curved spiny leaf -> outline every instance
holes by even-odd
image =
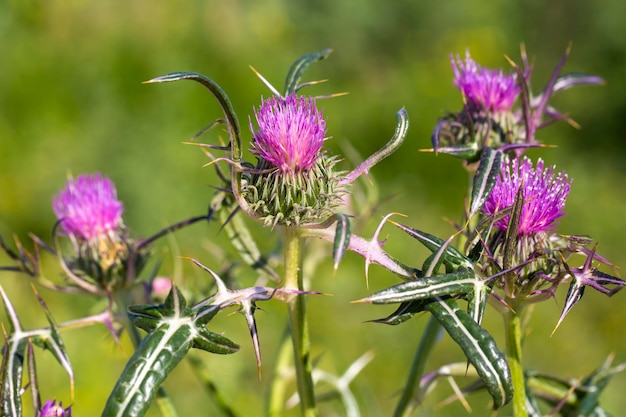
[[[193,72],[175,72],[148,80],[146,83],[152,83],[169,82],[181,80],[191,80],[199,83],[211,91],[217,100],[221,108],[228,123],[229,133],[231,142],[232,156],[233,161],[239,162],[242,158],[240,125],[236,114],[228,96],[224,91],[215,81],[204,75]]]
[[[391,314],[384,318],[372,320],[370,322],[391,325],[397,325],[402,323],[412,318],[416,314],[425,310],[424,307],[426,303],[426,300],[417,300],[415,301],[410,301],[401,303],[399,307]]]
[[[171,372],[185,356],[191,347],[196,347],[216,353],[233,353],[238,350],[238,346],[224,337],[213,333],[202,327],[198,328],[190,317],[177,317],[163,321],[150,333],[144,338],[133,355],[128,362],[109,397],[101,417],[141,417],[146,413],[160,386]]]
[[[411,228],[396,222],[390,222],[417,240],[434,253],[438,252],[447,242],[435,236],[419,230]],[[441,259],[445,266],[451,270],[455,271],[461,268],[471,269],[473,266],[472,262],[454,247],[448,245],[444,250]]]
[[[439,296],[468,294],[473,291],[479,280],[474,272],[466,269],[463,269],[452,273],[418,278],[414,280],[406,281],[377,292],[366,298],[358,301],[363,302],[369,302],[375,304],[380,304],[399,303],[418,300],[424,300]]]
[[[444,300],[438,297],[424,307],[431,312],[452,338],[461,348],[469,361],[473,365],[493,399],[495,408],[501,408],[513,398],[513,389],[510,370],[505,357],[498,348],[492,336],[475,322],[465,311],[461,310],[453,299]]]
[[[288,72],[286,79],[284,93],[285,96],[294,93],[298,90],[299,86],[298,84],[305,70],[313,63],[327,58],[333,50],[330,49],[325,49],[316,53],[307,54],[300,57],[292,64]]]

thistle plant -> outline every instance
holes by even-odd
[[[611,297],[626,283],[605,271],[614,266],[596,251],[597,244],[588,236],[558,233],[556,226],[573,183],[567,174],[525,155],[527,149],[540,146],[536,130],[559,119],[574,123],[547,103],[555,92],[577,85],[602,83],[601,78],[588,75],[559,75],[568,53],[564,55],[541,94],[534,96],[530,86],[531,67],[523,50],[521,67],[511,62],[511,70],[484,68],[470,57],[451,56],[453,83],[463,96],[463,109],[446,115],[436,124],[432,138],[433,151],[461,158],[471,177],[463,219],[449,237],[441,238],[391,219],[396,213],[385,215],[370,239],[359,235],[354,225],[363,221],[348,208],[358,179],[399,148],[408,134],[408,116],[404,107],[396,113],[396,129],[381,149],[350,170],[342,158],[324,147],[329,135],[321,102],[341,95],[303,95],[319,81],[300,82],[308,66],[329,56],[330,50],[300,56],[289,69],[282,93],[257,72],[271,94],[253,107],[248,117],[250,143],[246,154],[239,119],[226,92],[211,78],[194,72],[177,72],[154,78],[146,83],[192,80],[204,86],[216,99],[223,114],[193,138],[219,125],[228,134],[226,144],[192,143],[203,150],[219,181],[206,214],[190,217],[144,238],[134,237],[122,219],[124,208],[112,180],[100,174],[84,174],[70,180],[53,199],[52,208],[58,219],[52,230],[52,244],[31,235],[33,250],[29,252],[17,237],[13,246],[0,242],[13,264],[0,269],[25,274],[38,287],[95,298],[103,306],[98,314],[58,323],[37,291],[35,295],[48,321],[47,327],[25,330],[6,292],[0,287],[8,321],[5,328],[1,379],[2,415],[22,416],[24,386],[30,389],[34,416],[71,416],[72,410],[53,398],[42,404],[34,348],[46,349],[70,376],[70,403],[81,403],[73,394],[74,372],[63,341],[67,331],[104,323],[116,341],[126,332],[135,347],[115,385],[108,388],[102,416],[144,416],[153,404],[165,416],[177,416],[175,404],[165,391],[164,382],[182,361],[188,360],[223,415],[235,415],[234,408],[214,393],[218,384],[194,350],[223,355],[236,353],[240,345],[210,328],[216,315],[236,309],[244,316],[253,346],[258,374],[262,378],[261,336],[256,328],[257,303],[279,301],[286,305],[288,317],[263,415],[280,416],[287,406],[298,404],[301,416],[317,417],[321,399],[340,398],[348,416],[361,416],[357,398],[348,385],[373,358],[368,349],[340,376],[332,375],[314,364],[308,325],[317,312],[308,310],[307,299],[330,292],[317,286],[314,274],[305,277],[304,260],[314,263],[330,259],[339,279],[349,279],[338,271],[345,254],[352,251],[365,259],[365,279],[372,264],[377,264],[402,281],[356,301],[360,303],[399,304],[393,313],[372,322],[396,326],[418,315],[429,317],[393,415],[409,415],[441,378],[472,377],[474,383],[457,392],[461,401],[473,391],[487,390],[494,410],[511,408],[515,417],[548,415],[607,416],[597,399],[611,377],[625,366],[606,363],[579,383],[526,368],[522,360],[523,324],[530,319],[530,305],[557,297],[560,285],[569,285],[560,316],[555,319],[555,330],[589,287]],[[195,255],[180,258],[205,274],[208,285],[203,291],[186,287],[186,280],[171,280],[152,249],[156,240],[199,222],[217,223],[237,253],[218,274]],[[432,252],[425,260],[404,264],[383,248],[382,231],[390,223]],[[427,372],[428,360],[443,330],[462,349],[464,359]],[[482,322],[492,311],[502,316],[506,338],[503,347]],[[42,252],[58,261],[63,276],[50,281],[42,271]],[[275,235],[281,239],[280,254],[265,253],[257,242]],[[319,258],[306,240],[327,241]],[[318,382],[334,387],[330,396],[320,396]],[[253,235],[249,223],[261,223],[264,237]],[[238,273],[243,269],[258,278],[251,284]],[[290,396],[285,387],[294,373],[295,393]]]

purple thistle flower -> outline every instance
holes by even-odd
[[[63,408],[61,401],[57,406],[56,400],[48,400],[43,406],[37,415],[37,417],[71,417],[71,407]]]
[[[496,183],[489,197],[482,208],[487,215],[494,215],[501,211],[512,207],[515,201],[516,195],[520,187],[522,187],[524,203],[522,209],[518,229],[518,235],[532,235],[542,231],[550,231],[556,220],[564,215],[563,209],[572,182],[565,173],[561,172],[555,175],[554,167],[544,168],[544,162],[539,158],[535,169],[527,156],[521,160],[517,159],[503,161],[501,173],[496,180]],[[507,230],[510,216],[508,215],[496,221],[495,226],[502,230]]]
[[[122,219],[123,205],[117,198],[117,194],[115,186],[111,180],[97,173],[92,175],[81,175],[75,180],[69,180],[64,188],[57,196],[53,197],[53,210],[59,221],[63,232],[82,241],[91,241],[105,234],[109,234],[123,225]]]
[[[451,64],[455,75],[454,83],[464,95],[471,106],[486,110],[493,112],[501,112],[511,110],[519,94],[520,89],[517,83],[517,77],[513,74],[505,75],[502,70],[497,70],[484,68],[475,62],[470,56],[469,51],[467,51],[465,61],[462,61],[459,55],[456,56],[450,55]]]
[[[317,109],[314,98],[300,97],[293,94],[284,98],[275,96],[263,101],[259,109],[254,111],[259,129],[255,132],[250,121],[251,129],[254,133],[251,152],[278,168],[284,173],[295,173],[308,170],[314,166],[324,142],[325,134],[325,121],[321,112]]]

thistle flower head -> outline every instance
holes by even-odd
[[[37,415],[37,417],[71,417],[71,407],[63,408],[62,402],[56,403],[56,400],[47,400]]]
[[[74,237],[80,241],[92,241],[103,235],[108,235],[123,225],[122,219],[123,205],[117,198],[116,188],[111,180],[97,173],[92,175],[80,175],[77,179],[68,181],[65,188],[53,198],[53,211],[59,220],[62,231],[69,236]]]
[[[263,101],[259,109],[254,111],[259,129],[254,134],[251,152],[278,168],[284,173],[294,173],[308,170],[312,168],[318,157],[324,142],[325,132],[325,122],[322,112],[318,110],[314,99],[302,97],[293,94],[283,98],[275,96]]]
[[[252,215],[260,219],[267,225],[308,225],[320,223],[333,214],[333,209],[340,203],[343,190],[339,183],[342,173],[334,170],[337,159],[326,154],[322,149],[325,138],[325,120],[315,104],[315,100],[292,94],[286,97],[276,96],[263,101],[259,109],[254,111],[258,126],[257,132],[250,121],[253,138],[250,151],[259,157],[255,172],[245,177],[242,186],[242,195],[248,204]]]
[[[123,205],[117,198],[117,193],[113,182],[99,174],[81,175],[76,179],[69,180],[64,188],[53,199],[53,210],[58,218],[61,232],[70,238],[74,250],[70,257],[63,257],[63,263],[67,274],[73,276],[73,281],[87,291],[94,293],[106,288],[110,290],[125,285],[127,261],[133,243],[128,237],[122,219]],[[146,256],[137,253],[132,267],[138,272],[142,266]]]
[[[455,76],[454,83],[467,99],[469,105],[492,112],[502,112],[511,110],[520,92],[515,74],[504,74],[503,70],[488,69],[481,66],[470,57],[469,51],[467,51],[465,61],[462,61],[459,55],[455,56],[450,56],[452,66]]]
[[[532,162],[526,156],[521,159],[503,160],[501,172],[492,191],[483,208],[484,212],[488,215],[494,215],[501,211],[512,207],[519,189],[522,188],[524,202],[521,213],[518,229],[518,235],[531,235],[544,231],[549,231],[556,224],[556,220],[564,215],[563,208],[572,183],[564,172],[555,174],[554,167],[544,168],[544,163],[540,158],[534,168]],[[495,226],[502,230],[507,230],[510,216],[508,215],[496,221]]]

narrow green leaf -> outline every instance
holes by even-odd
[[[435,236],[406,226],[392,221],[390,222],[417,240],[434,253],[438,252],[447,242]],[[449,245],[444,248],[441,258],[441,260],[447,268],[454,271],[463,268],[472,269],[473,265],[469,259],[467,258],[455,248]]]
[[[482,153],[479,165],[473,180],[473,185],[470,204],[470,217],[476,214],[482,207],[489,196],[499,174],[501,169],[502,152],[489,148],[485,148]]]
[[[511,374],[505,357],[498,348],[492,336],[475,322],[465,311],[461,310],[455,301],[449,298],[445,300],[438,297],[424,307],[431,312],[452,338],[461,348],[469,361],[473,365],[494,401],[494,408],[500,408],[513,398],[513,388],[511,380]]]
[[[0,296],[2,299],[7,316],[10,322],[10,334],[5,338],[2,351],[2,361],[0,367],[1,386],[0,391],[0,399],[2,402],[2,415],[21,417],[22,413],[21,394],[21,389],[25,350],[28,344],[27,337],[23,334],[21,324],[16,312],[7,295],[0,284]]]
[[[74,375],[70,360],[56,322],[43,299],[36,292],[36,296],[45,313],[49,326],[48,331],[40,333],[32,338],[32,342],[46,350],[50,351],[60,365],[61,365],[68,375],[70,379],[72,393],[74,388]]]
[[[195,334],[193,323],[187,318],[163,322],[143,339],[137,349],[129,360],[108,399],[101,417],[139,417],[145,415],[151,403],[159,388],[168,375],[185,356],[190,348]]]
[[[336,215],[337,219],[337,223],[334,240],[333,249],[334,270],[337,270],[339,264],[341,260],[345,254],[348,248],[350,242],[351,234],[351,228],[349,216],[344,214]]]
[[[300,87],[298,84],[305,70],[313,63],[327,58],[333,50],[330,49],[325,49],[316,53],[306,54],[300,57],[291,65],[286,78],[284,94],[286,96],[296,92]]]
[[[424,300],[445,295],[457,295],[466,294],[474,290],[479,280],[474,271],[463,269],[452,273],[418,278],[414,280],[406,281],[377,292],[366,298],[358,301],[363,302],[369,302],[375,304],[381,304],[398,303],[419,300]]]
[[[0,399],[2,402],[2,416],[21,417],[22,413],[21,393],[22,385],[22,378],[25,352],[28,343],[26,338],[20,338],[10,337],[5,340],[2,351],[2,362],[0,366],[0,376],[2,380]]]
[[[611,367],[612,358],[609,358],[603,365],[591,373],[588,377],[584,379],[580,387],[576,390],[576,394],[581,398],[580,404],[576,412],[576,416],[592,417],[609,416],[599,405],[599,398],[602,393],[612,378],[618,373],[623,371],[626,366],[626,364]]]
[[[515,198],[506,233],[503,261],[503,269],[509,269],[514,265],[512,265],[517,245],[518,232],[519,224],[524,203],[523,183],[518,190]],[[510,275],[514,275],[513,271]]]
[[[269,264],[266,257],[262,254],[257,244],[249,230],[243,218],[236,213],[238,206],[236,201],[232,194],[225,192],[219,192],[215,197],[212,206],[217,213],[223,228],[233,246],[237,251],[244,262],[259,272],[277,281],[279,280],[279,275]]]
[[[426,304],[426,300],[417,300],[415,301],[403,302],[393,313],[388,316],[384,318],[380,319],[371,320],[371,322],[376,323],[391,325],[397,325],[402,323],[412,318],[416,314],[423,311]]]
[[[191,80],[199,83],[208,89],[216,98],[222,110],[227,121],[231,143],[231,156],[234,162],[239,162],[242,156],[241,145],[241,137],[239,121],[229,98],[222,88],[214,81],[205,75],[193,72],[175,72],[146,81],[146,83],[154,83],[169,82],[181,80]]]
[[[236,352],[239,350],[239,346],[227,338],[219,334],[213,332],[204,327],[200,327],[196,328],[198,333],[193,340],[192,347],[212,353],[221,354],[231,354]]]
[[[31,392],[31,396],[34,410],[41,410],[41,401],[39,391],[39,387],[35,359],[34,350],[32,342],[28,339],[27,352],[28,375],[29,381],[29,387]]]
[[[543,413],[541,411],[534,395],[527,387],[526,390],[526,410],[528,414],[528,417],[543,417]]]
[[[212,369],[204,358],[191,353],[185,358],[189,361],[192,370],[196,375],[213,403],[221,413],[220,415],[224,417],[236,417],[237,415],[228,400],[224,397],[223,393],[219,391],[212,374]]]
[[[517,277],[516,273],[511,269],[513,265],[516,254],[518,238],[518,230],[524,203],[523,186],[525,185],[521,184],[518,190],[512,208],[506,232],[502,265],[502,269],[511,271],[504,276],[505,288],[505,293],[510,296],[514,290]]]
[[[207,330],[204,326],[220,309],[220,305],[209,305],[194,309],[189,309],[181,292],[174,285],[163,304],[155,306],[147,305],[135,305],[129,307],[129,317],[139,327],[150,330],[148,334],[141,342],[127,364],[108,399],[102,417],[139,417],[145,414],[152,400],[157,394],[162,383],[192,347],[220,354],[235,353],[240,347],[225,337]]]
[[[409,120],[408,113],[405,108],[401,108],[396,114],[396,127],[393,135],[389,141],[380,149],[365,160],[356,168],[345,176],[340,182],[340,184],[350,184],[359,177],[364,174],[367,175],[370,169],[375,165],[396,151],[401,145],[406,137],[409,126]]]

